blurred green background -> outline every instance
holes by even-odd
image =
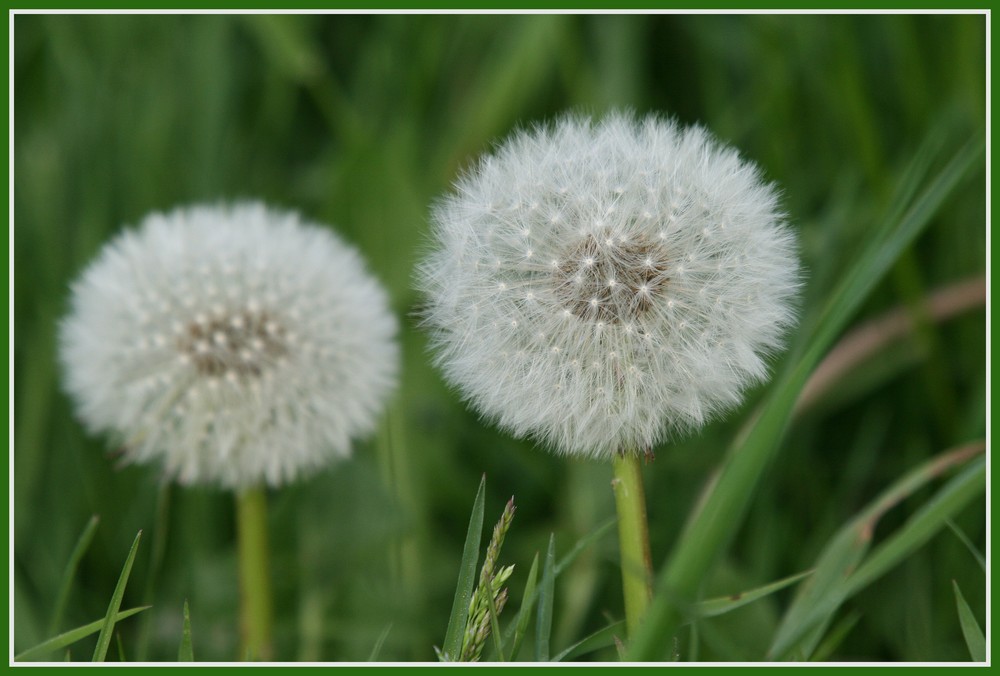
[[[516,564],[506,622],[514,615],[533,555],[554,531],[560,555],[614,516],[609,465],[560,458],[483,425],[429,365],[426,342],[413,317],[421,302],[411,287],[413,267],[427,243],[428,208],[464,168],[516,126],[550,119],[568,109],[595,113],[623,107],[703,124],[759,165],[781,187],[790,221],[799,232],[807,278],[801,314],[807,323],[885,210],[902,170],[933,127],[962,141],[985,124],[985,20],[978,15],[337,16],[17,16],[14,20],[14,320],[14,639],[17,652],[48,638],[57,588],[74,543],[92,514],[101,515],[95,539],[80,564],[60,631],[103,617],[130,543],[139,528],[145,533],[122,607],[151,603],[154,608],[119,625],[127,659],[175,660],[185,598],[190,604],[196,659],[233,660],[238,640],[232,497],[223,491],[162,486],[155,468],[116,468],[105,440],[86,437],[61,389],[55,354],[56,324],[68,307],[68,285],[110,236],[150,212],[192,202],[254,197],[332,225],[365,253],[403,322],[403,381],[377,438],[357,446],[355,459],[270,495],[277,657],[286,660],[365,660],[388,627],[380,660],[431,660],[445,633],[469,511],[481,474],[487,474],[486,525],[490,527],[511,494],[519,507],[500,562]],[[929,324],[847,378],[793,423],[778,461],[766,474],[739,535],[712,573],[706,594],[738,592],[807,569],[835,530],[897,476],[946,447],[985,436],[985,313],[980,308],[942,324]],[[838,617],[858,618],[831,660],[968,660],[950,584],[956,579],[982,625],[985,615],[985,575],[956,534],[943,532],[893,572],[849,601]],[[901,304],[910,307],[940,286],[984,274],[986,261],[984,173],[979,172],[958,191],[866,303],[861,320]],[[645,470],[654,564],[664,561],[704,483],[764,389],[757,389],[744,407],[695,435],[661,447]],[[583,553],[556,583],[553,652],[623,615],[616,538],[611,530]],[[699,659],[761,660],[789,594],[784,592],[700,626]],[[986,538],[983,500],[963,512],[955,526],[982,550]],[[72,647],[74,659],[89,659],[94,637]],[[898,524],[908,512],[906,503],[884,519]],[[611,647],[585,659],[617,659]]]

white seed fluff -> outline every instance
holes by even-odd
[[[598,123],[569,116],[550,126],[517,133],[458,180],[454,192],[433,209],[433,249],[419,269],[419,283],[428,298],[426,315],[438,361],[448,380],[487,417],[515,435],[535,437],[562,453],[607,458],[616,453],[643,452],[676,433],[700,426],[714,414],[739,404],[744,389],[766,377],[766,358],[780,347],[782,336],[794,320],[793,302],[800,284],[796,242],[779,209],[777,191],[762,180],[758,169],[696,127],[684,129],[664,119],[613,115]]]
[[[226,206],[198,206],[147,216],[137,229],[124,231],[109,243],[73,285],[71,310],[60,326],[60,353],[66,387],[89,431],[114,434],[129,462],[161,462],[167,476],[185,484],[210,483],[229,488],[283,484],[349,454],[352,440],[371,432],[397,377],[396,323],[383,288],[367,272],[359,254],[326,229],[302,222],[296,214],[273,210],[255,202]]]

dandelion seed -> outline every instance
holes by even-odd
[[[765,359],[780,347],[783,334],[794,321],[792,304],[800,282],[795,239],[783,220],[775,188],[763,182],[757,169],[698,127],[684,129],[663,119],[613,115],[598,123],[572,117],[512,136],[488,159],[459,179],[455,191],[434,209],[434,249],[420,267],[419,284],[429,300],[425,319],[432,332],[437,361],[449,381],[487,417],[517,436],[534,436],[562,453],[608,458],[625,451],[640,452],[737,404],[744,389],[765,377]],[[543,269],[518,255],[516,234],[524,228],[532,232],[532,252],[553,264]],[[532,369],[511,369],[494,358],[499,353],[524,349]],[[487,203],[538,204],[538,210],[517,207],[501,218],[480,206]],[[545,332],[547,343],[525,344],[522,331],[508,330],[513,316],[532,333]],[[530,305],[513,296],[487,292],[500,286],[522,289],[536,300]],[[506,261],[485,275],[472,264],[482,258]],[[495,238],[469,237],[487,227]],[[569,369],[580,362],[594,366],[581,372]],[[691,340],[702,333],[721,340]],[[559,211],[559,220],[544,216]]]
[[[126,230],[109,243],[73,286],[72,309],[60,326],[60,355],[67,387],[80,417],[93,433],[110,433],[123,441],[126,459],[135,462],[160,462],[167,475],[184,483],[213,483],[229,488],[282,484],[349,454],[352,440],[370,433],[395,381],[397,369],[396,324],[383,289],[366,271],[359,254],[325,229],[301,222],[296,215],[251,203],[228,206],[199,206],[148,216],[136,230]],[[233,289],[223,300],[212,290]],[[154,303],[153,298],[170,298],[171,304]]]

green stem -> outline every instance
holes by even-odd
[[[639,455],[634,453],[615,456],[613,487],[618,515],[619,540],[627,632],[629,637],[633,636],[645,614],[651,597],[652,570],[644,493]]]
[[[267,661],[272,659],[271,627],[272,615],[267,529],[267,500],[265,488],[259,486],[238,492],[236,498],[241,616],[241,659]]]

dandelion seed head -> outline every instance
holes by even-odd
[[[73,285],[70,312],[60,325],[60,352],[65,386],[81,419],[93,433],[110,434],[123,445],[127,461],[160,463],[167,476],[184,483],[208,483],[234,489],[262,483],[278,486],[349,455],[352,441],[371,433],[397,375],[396,324],[383,289],[368,273],[358,253],[325,228],[302,222],[296,214],[273,210],[255,202],[225,206],[197,206],[149,216],[135,229],[125,230],[109,243]]]
[[[795,239],[779,208],[776,189],[762,180],[758,170],[698,127],[684,128],[663,119],[612,115],[597,123],[573,117],[515,134],[457,182],[456,190],[437,205],[433,213],[433,249],[419,268],[419,285],[428,298],[425,322],[432,332],[437,361],[446,377],[481,413],[517,436],[533,436],[562,453],[608,458],[619,452],[641,452],[738,404],[745,389],[766,377],[766,359],[780,348],[783,335],[792,324],[800,274]],[[533,259],[524,257],[522,231],[530,231]],[[515,205],[501,215],[478,205],[497,203]],[[521,355],[515,364],[495,358],[504,353]],[[481,258],[498,262],[488,270],[473,264]],[[517,295],[490,293],[495,288],[518,289]],[[532,334],[545,334],[545,341],[529,339]]]

